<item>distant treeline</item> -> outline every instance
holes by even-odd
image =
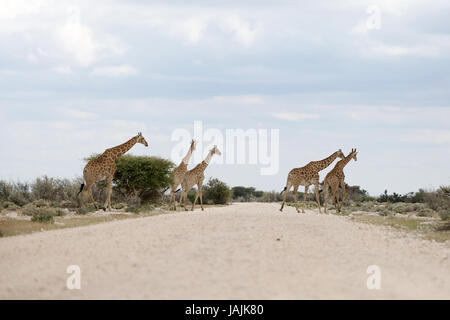
[[[169,203],[167,192],[171,185],[172,179],[171,175],[174,165],[171,161],[157,157],[150,157],[126,155],[117,160],[117,170],[113,184],[112,202],[137,208],[143,204]],[[80,204],[78,193],[83,182],[82,178],[68,179],[62,179],[43,176],[29,183],[25,182],[11,182],[0,180],[0,209],[13,209],[41,201],[58,208],[78,208]],[[444,218],[450,216],[450,186],[443,186],[436,190],[426,190],[422,189],[402,195],[395,193],[390,194],[386,191],[378,197],[371,197],[367,191],[358,186],[346,186],[347,192],[347,203],[385,203],[389,204],[401,203],[424,204],[428,208],[437,212]],[[224,204],[232,202],[281,202],[283,195],[278,191],[260,191],[253,187],[236,186],[232,188],[220,180],[211,178],[203,187],[203,198],[205,204]],[[93,189],[94,198],[101,204],[106,200],[106,183],[97,183]],[[194,200],[196,189],[189,191],[188,197],[191,202]],[[315,201],[313,192],[307,194],[307,201]],[[290,191],[287,198],[288,203],[294,201]],[[299,191],[298,196],[300,202],[303,198],[303,193]],[[323,192],[320,198],[323,204]]]

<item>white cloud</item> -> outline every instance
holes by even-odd
[[[56,73],[63,74],[72,74],[72,70],[70,66],[57,66],[59,67],[55,67],[54,70]]]
[[[37,58],[35,54],[31,53],[29,53],[26,58],[27,58],[27,61],[31,63],[35,63],[37,62]]]
[[[47,123],[49,127],[49,128],[54,129],[63,130],[72,129],[73,127],[72,123],[65,121],[52,121],[54,122],[49,122]]]
[[[367,106],[361,106],[359,107],[348,107],[343,110],[342,114],[348,117],[353,120],[358,121],[378,121],[384,123],[389,123],[393,124],[402,123],[405,119],[405,108],[382,106],[373,107]]]
[[[36,0],[32,1],[24,0],[2,0],[1,2],[0,19],[13,19],[19,16],[24,15],[36,14],[40,12],[41,9],[49,4],[49,1],[45,0]]]
[[[428,45],[393,45],[387,44],[381,41],[368,40],[362,48],[364,54],[368,55],[379,56],[404,56],[408,55],[419,56],[427,56],[431,57],[436,56],[439,54],[438,48]]]
[[[15,70],[0,70],[0,75],[5,76],[9,76],[18,74],[19,73]]]
[[[75,7],[71,7],[70,15],[65,25],[61,29],[59,33],[61,43],[68,54],[72,55],[75,61],[82,66],[89,66],[94,61],[96,53],[96,47],[91,30],[80,22],[80,9]]]
[[[125,53],[125,48],[123,44],[113,36],[106,34],[99,34],[95,36],[93,30],[86,25],[81,23],[81,10],[77,7],[69,7],[69,16],[65,24],[58,30],[58,37],[63,49],[79,66],[86,67],[99,60],[102,58],[112,56],[119,56]]]
[[[225,104],[227,105],[231,104],[236,105],[251,105],[260,104],[264,103],[264,98],[263,96],[255,95],[242,95],[238,96],[216,96],[211,99],[213,103]]]
[[[237,15],[228,15],[222,18],[222,25],[224,29],[233,33],[237,41],[243,45],[247,47],[251,46],[255,41],[257,35],[260,30],[260,26],[253,26],[247,21],[246,21]]]
[[[424,130],[419,130],[413,131],[407,134],[401,135],[399,139],[403,142],[421,143],[434,144],[450,144],[450,130],[442,130],[426,129]]]
[[[319,119],[320,117],[320,115],[319,114],[309,113],[297,113],[293,112],[291,113],[287,112],[289,113],[274,113],[273,116],[278,119],[290,121],[295,121],[311,119]]]
[[[71,108],[64,108],[60,109],[61,114],[62,113],[66,116],[70,117],[71,118],[83,120],[89,119],[93,119],[97,117],[98,116],[94,113]]]
[[[116,77],[129,76],[133,76],[137,74],[137,70],[133,67],[126,65],[123,65],[119,66],[111,66],[99,67],[95,68],[92,72],[93,75],[99,76]]]
[[[186,38],[187,42],[192,44],[196,44],[202,39],[204,31],[206,28],[207,24],[205,20],[198,18],[190,18],[190,19],[180,22],[172,24],[171,28],[171,32],[177,34],[177,33],[182,35]]]
[[[374,106],[357,106],[355,107],[347,107],[343,108],[331,107],[327,112],[339,113],[357,122],[364,123],[375,123],[396,125],[405,124],[420,126],[428,126],[429,124],[440,125],[448,125],[450,117],[450,108],[446,107],[429,107],[425,108],[415,107]]]

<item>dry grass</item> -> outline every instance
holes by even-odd
[[[361,214],[353,214],[350,219],[357,222],[367,223],[391,227],[400,230],[407,232],[413,232],[425,239],[430,240],[434,240],[438,242],[450,241],[450,223],[435,219],[424,219],[408,217],[390,216],[369,215]]]
[[[51,230],[53,230],[78,227],[101,223],[127,219],[132,219],[142,217],[154,216],[164,214],[174,214],[177,212],[169,211],[169,205],[163,205],[159,208],[154,206],[140,207],[138,213],[134,214],[126,213],[126,212],[115,214],[103,214],[101,210],[99,215],[90,213],[86,214],[78,214],[71,217],[57,216],[53,216],[54,223],[42,223],[34,221],[11,218],[4,218],[0,219],[0,237],[4,237],[20,235]],[[215,207],[223,207],[227,205],[204,205],[205,209]],[[184,211],[179,207],[177,211]],[[196,206],[196,210],[200,208],[200,206]]]
[[[77,227],[106,222],[131,218],[135,218],[135,216],[125,215],[107,215],[103,216],[96,216],[76,217],[68,219],[57,217],[54,218],[54,223],[42,223],[25,220],[20,220],[9,218],[0,221],[0,229],[2,232],[4,237],[26,234],[43,231],[60,229]]]
[[[132,219],[141,217],[152,216],[167,213],[165,210],[151,210],[153,211],[142,212],[139,214],[133,215],[122,213],[111,215],[112,214],[96,215],[77,215],[67,218],[55,216],[54,219],[54,223],[43,223],[26,220],[21,220],[13,218],[6,218],[0,219],[0,230],[3,237],[20,235],[44,231],[78,227],[101,223],[127,219]]]
[[[365,202],[361,203],[350,203],[350,205],[342,207],[342,213],[337,213],[333,206],[329,207],[327,213],[340,216],[351,216],[352,221],[367,223],[392,227],[396,229],[408,232],[414,232],[419,235],[424,239],[440,242],[450,241],[450,223],[437,218],[438,214],[423,204],[408,204],[404,203],[388,204],[380,204],[373,202]],[[313,209],[317,208],[317,203],[308,200],[304,209]],[[288,206],[296,206],[292,203],[287,203]],[[299,203],[299,210],[303,204]],[[360,213],[366,212],[371,214]]]

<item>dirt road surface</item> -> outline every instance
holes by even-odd
[[[281,214],[277,204],[256,204],[252,203],[208,209],[204,212],[197,211],[118,221],[76,228],[51,231],[0,239],[0,299],[245,299],[446,299],[450,299],[450,246],[420,239],[413,235],[391,230],[385,227],[356,223],[346,218],[309,211],[305,214],[298,214],[289,206]],[[69,290],[66,286],[68,265],[78,265],[81,269],[81,290]],[[367,267],[377,264],[381,271],[381,290],[369,290],[367,286]]]

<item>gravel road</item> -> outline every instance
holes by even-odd
[[[305,214],[298,214],[289,206],[280,214],[278,204],[249,203],[207,209],[204,213],[199,211],[124,220],[70,229],[57,230],[0,239],[0,299],[241,299],[445,299],[450,299],[450,246],[420,239],[414,235],[391,230],[385,227],[356,223],[346,218],[309,211]],[[78,265],[81,269],[81,290],[68,290],[65,283],[69,275],[66,271],[69,265]],[[381,271],[381,290],[367,289],[367,267],[377,264]]]

